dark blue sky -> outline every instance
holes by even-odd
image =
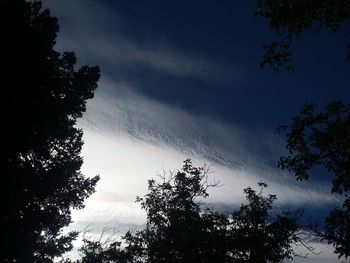
[[[128,79],[132,78],[138,88],[146,95],[166,103],[178,106],[197,114],[211,115],[224,121],[237,122],[252,128],[256,126],[273,129],[280,124],[288,122],[306,101],[322,105],[330,100],[339,99],[349,101],[350,95],[348,79],[350,66],[350,62],[346,60],[346,44],[348,39],[340,33],[325,32],[321,34],[303,34],[300,40],[296,40],[293,46],[294,63],[297,69],[295,73],[283,72],[277,74],[267,69],[260,69],[259,64],[263,55],[262,45],[275,39],[276,35],[270,31],[267,22],[264,18],[254,16],[255,8],[254,1],[139,1],[101,1],[124,18],[123,35],[147,47],[154,45],[154,39],[168,43],[177,49],[189,54],[207,58],[230,66],[224,69],[225,73],[214,78],[202,78],[194,76],[175,76],[168,74],[161,74],[145,66],[135,68],[123,66],[103,69],[118,78]],[[112,22],[107,27],[111,29],[120,27]],[[230,75],[236,75],[238,71],[239,78],[233,81]]]

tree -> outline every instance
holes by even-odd
[[[299,256],[292,248],[292,244],[300,244],[312,251],[312,247],[302,241],[307,237],[299,231],[299,227],[297,223],[297,213],[292,213],[284,212],[272,219],[270,214],[273,204],[276,199],[276,195],[263,196],[263,191],[268,185],[264,183],[259,183],[260,191],[257,192],[249,187],[244,190],[248,204],[242,204],[239,210],[232,213],[232,220],[230,224],[231,230],[232,248],[233,254],[236,254],[234,262],[249,262],[253,263],[270,262],[285,262],[285,260],[292,260],[294,256]]]
[[[84,232],[83,244],[79,251],[82,257],[75,262],[77,263],[129,263],[134,262],[132,257],[127,254],[126,251],[121,248],[121,242],[115,240],[111,237],[104,237],[104,231],[98,240],[94,240],[85,236]],[[66,262],[71,263],[71,261]]]
[[[285,212],[279,215],[272,216],[273,203],[276,199],[275,195],[263,196],[263,190],[268,186],[264,183],[259,183],[260,190],[257,192],[249,187],[244,190],[248,203],[241,205],[239,209],[231,214],[227,214],[216,211],[204,204],[204,199],[208,197],[207,188],[218,185],[208,183],[207,169],[200,167],[193,167],[190,160],[185,160],[182,169],[169,176],[162,176],[160,182],[149,180],[148,185],[148,193],[143,197],[138,197],[137,201],[147,213],[147,222],[144,230],[133,232],[128,231],[123,238],[124,248],[121,247],[121,242],[102,240],[95,241],[84,238],[84,244],[80,250],[82,257],[77,263],[100,263],[113,262],[117,263],[166,262],[193,262],[210,263],[214,262],[241,263],[282,263],[296,255],[292,245],[303,245],[311,249],[304,241],[308,237],[299,230],[296,214]]]
[[[130,262],[252,262],[283,262],[295,255],[292,245],[301,243],[304,237],[300,235],[296,217],[291,214],[285,213],[273,217],[270,212],[276,199],[275,195],[263,196],[263,189],[268,186],[262,182],[258,185],[262,188],[257,192],[248,187],[244,191],[249,204],[241,205],[239,210],[227,215],[204,206],[203,200],[208,197],[207,188],[217,184],[209,184],[206,169],[193,167],[190,160],[186,160],[181,170],[169,177],[163,177],[161,182],[150,180],[148,186],[148,193],[142,198],[138,197],[137,201],[141,203],[141,207],[147,211],[147,221],[145,229],[134,233],[128,232],[124,238],[126,245],[125,252],[129,257]]]
[[[348,195],[350,188],[350,110],[350,106],[340,101],[333,101],[328,104],[322,112],[316,112],[314,104],[306,104],[298,115],[294,119],[291,126],[281,126],[277,131],[287,133],[287,146],[288,154],[281,157],[278,163],[279,167],[295,173],[297,180],[307,180],[311,169],[317,166],[323,167],[334,176],[331,190],[333,194],[343,195],[344,199],[342,207],[334,209],[326,218],[324,232],[320,234],[334,246],[335,252],[341,257],[349,258],[350,254],[350,201]],[[266,52],[261,66],[267,66],[278,72],[283,65],[290,71],[293,71],[291,47],[292,41],[306,31],[319,31],[326,29],[335,32],[344,32],[350,17],[350,0],[310,0],[306,1],[300,0],[285,1],[281,0],[257,0],[257,10],[256,14],[268,18],[271,29],[279,35],[280,39],[264,46]],[[350,57],[350,42],[347,46],[348,50],[348,60]]]
[[[74,53],[68,52],[61,54],[53,49],[58,29],[57,19],[51,16],[49,10],[42,10],[40,1],[28,2],[21,0],[0,0],[0,27],[2,38],[0,43],[1,61],[1,80],[3,84],[2,106],[4,130],[2,148],[2,210],[1,221],[3,240],[1,258],[1,262],[49,262],[72,248],[71,242],[78,233],[73,232],[63,235],[61,229],[71,223],[71,208],[79,209],[83,207],[83,202],[94,190],[98,177],[88,178],[81,174],[80,169],[83,161],[80,155],[82,144],[82,131],[75,127],[76,121],[85,110],[86,100],[92,98],[100,75],[98,67],[83,66],[75,70],[76,59]]]
[[[350,255],[350,198],[348,195],[350,191],[350,106],[340,101],[335,101],[328,104],[323,111],[317,112],[315,106],[311,104],[306,104],[297,116],[293,118],[291,126],[281,126],[278,131],[286,133],[288,154],[281,157],[278,163],[279,167],[293,172],[298,180],[305,180],[309,179],[310,170],[317,166],[324,167],[333,177],[331,192],[340,196],[343,195],[344,201],[342,207],[334,209],[328,216],[325,221],[325,228],[321,236],[334,246],[336,252],[339,256],[347,259]]]
[[[185,160],[182,170],[168,177],[164,176],[159,184],[154,180],[149,180],[148,185],[148,193],[142,198],[138,197],[136,201],[141,203],[141,207],[147,211],[147,223],[145,229],[134,234],[128,233],[126,237],[127,248],[131,251],[138,252],[135,255],[138,260],[146,260],[146,262],[212,262],[216,259],[217,262],[228,262],[228,257],[225,253],[226,235],[226,227],[228,224],[228,219],[224,216],[218,213],[212,213],[208,210],[202,210],[199,198],[203,199],[208,196],[207,189],[210,185],[206,179],[207,174],[203,168],[197,168],[192,166],[190,160]]]
[[[284,0],[257,0],[257,10],[256,15],[262,16],[267,18],[269,22],[270,28],[278,34],[279,39],[264,45],[265,53],[261,66],[268,66],[278,73],[281,67],[285,66],[288,71],[294,71],[294,67],[292,64],[292,57],[291,46],[293,39],[298,38],[303,32],[318,32],[325,29],[335,32],[340,32],[344,30],[350,17],[350,2],[346,0],[292,0],[288,1]],[[348,59],[350,56],[350,42],[347,46],[348,52]]]

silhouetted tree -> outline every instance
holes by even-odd
[[[257,10],[256,15],[262,16],[268,19],[270,27],[279,35],[279,39],[268,44],[264,45],[266,52],[261,65],[262,67],[267,66],[278,72],[283,65],[287,70],[292,71],[294,70],[291,57],[292,54],[291,49],[292,40],[299,37],[303,32],[318,32],[324,29],[335,32],[342,31],[348,24],[350,16],[350,1],[346,0],[292,0],[288,1],[284,0],[257,0]],[[347,47],[348,49],[348,59],[350,56],[350,42]]]
[[[1,227],[3,239],[1,256],[1,262],[49,262],[72,248],[71,241],[77,236],[76,232],[62,234],[62,228],[71,223],[71,208],[79,209],[83,207],[83,202],[94,190],[98,177],[86,178],[79,172],[83,160],[79,154],[82,146],[82,131],[75,127],[76,121],[85,110],[86,100],[92,98],[99,78],[99,67],[83,66],[75,70],[76,59],[74,53],[68,52],[61,54],[53,49],[58,29],[57,18],[50,16],[49,10],[42,10],[40,1],[28,2],[21,0],[0,0],[0,21],[1,39],[0,43],[1,61],[2,100],[1,104],[3,129],[2,146],[2,196]]]
[[[273,217],[269,214],[276,196],[272,195],[266,197],[262,195],[263,189],[268,185],[260,183],[261,190],[257,192],[249,188],[244,190],[249,204],[241,206],[239,210],[230,215],[223,214],[204,207],[203,200],[208,197],[207,188],[214,185],[208,183],[206,169],[193,167],[190,160],[186,160],[182,169],[169,177],[163,177],[159,183],[154,180],[149,180],[148,193],[142,198],[138,197],[137,200],[147,212],[147,223],[145,229],[134,233],[128,232],[124,238],[127,245],[125,251],[136,262],[255,262],[282,262],[287,259],[291,259],[294,254],[292,244],[301,242],[303,237],[299,235],[296,218],[287,213]]]
[[[138,197],[137,201],[147,213],[147,222],[144,230],[133,232],[128,231],[123,238],[124,246],[119,242],[105,240],[101,242],[101,238],[96,241],[84,239],[84,244],[80,250],[82,257],[77,263],[96,263],[114,262],[118,263],[167,262],[192,262],[211,263],[215,262],[246,263],[280,263],[293,258],[295,254],[292,245],[303,245],[311,249],[304,241],[308,236],[300,232],[297,222],[298,218],[295,213],[283,213],[279,215],[272,216],[273,203],[276,199],[275,195],[263,196],[263,190],[268,186],[264,183],[259,183],[260,188],[258,192],[249,187],[244,190],[248,203],[241,205],[239,209],[231,214],[225,214],[209,208],[202,202],[208,197],[207,188],[217,184],[208,184],[207,169],[194,167],[190,160],[186,160],[181,170],[169,176],[162,176],[160,182],[149,180],[148,185],[148,193],[142,198]]]
[[[84,237],[83,242],[83,246],[79,249],[80,255],[81,253],[81,258],[76,261],[76,263],[134,263],[133,258],[128,255],[125,250],[121,248],[121,242],[113,240],[109,238],[104,239],[102,234],[98,240],[93,240],[90,238]]]
[[[266,197],[262,195],[263,191],[268,185],[264,183],[259,183],[260,191],[257,192],[249,187],[244,190],[248,204],[242,205],[238,211],[233,212],[231,225],[232,245],[233,243],[232,252],[236,255],[234,262],[249,262],[253,263],[274,262],[285,262],[285,260],[291,260],[298,254],[293,251],[292,244],[296,244],[303,240],[304,236],[299,233],[296,214],[284,212],[273,219],[271,217],[270,212],[276,199],[276,195],[269,195]],[[302,243],[308,250],[312,248],[305,243]]]
[[[141,207],[147,211],[147,223],[145,229],[134,234],[129,233],[125,236],[129,251],[134,251],[137,260],[146,260],[146,262],[213,262],[215,258],[219,262],[227,262],[227,257],[225,254],[226,232],[226,228],[228,221],[226,217],[217,213],[209,213],[209,210],[202,210],[198,198],[206,198],[208,195],[206,190],[209,185],[206,180],[206,174],[204,169],[193,167],[190,161],[186,160],[182,169],[169,177],[164,176],[159,183],[154,180],[149,180],[148,185],[148,193],[142,198],[138,197],[137,201],[141,203]]]
[[[281,126],[278,131],[287,130],[287,148],[289,155],[281,157],[278,164],[280,168],[294,172],[298,180],[308,179],[310,170],[316,166],[323,166],[329,172],[334,174],[332,192],[344,196],[343,206],[332,211],[326,219],[324,232],[322,236],[334,245],[335,251],[340,257],[350,257],[350,201],[348,195],[350,187],[350,106],[340,101],[335,101],[328,104],[323,112],[315,112],[314,104],[306,104],[298,116],[294,118],[291,126]],[[287,1],[279,0],[257,0],[257,10],[256,14],[268,18],[270,27],[279,35],[280,39],[264,46],[266,52],[261,66],[268,66],[278,72],[283,65],[290,71],[294,70],[291,60],[291,47],[292,41],[306,31],[319,31],[326,29],[335,32],[345,31],[350,18],[350,0],[310,0],[306,1],[298,0]],[[350,44],[348,44],[348,60],[350,57]]]
[[[340,101],[335,101],[328,104],[323,111],[317,112],[314,105],[310,104],[306,104],[295,118],[290,126],[281,126],[278,131],[286,133],[288,154],[281,157],[278,164],[280,168],[288,170],[293,172],[298,180],[307,180],[311,169],[317,166],[324,167],[328,172],[334,176],[331,191],[335,194],[344,196],[344,201],[343,206],[332,211],[326,219],[324,233],[320,233],[323,237],[333,244],[336,253],[341,257],[349,258],[350,254],[350,199],[348,195],[350,190],[350,106]]]

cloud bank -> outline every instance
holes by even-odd
[[[329,186],[316,182],[296,183],[292,176],[275,168],[275,161],[282,152],[281,144],[274,135],[261,131],[249,131],[213,120],[194,116],[180,109],[170,107],[136,93],[133,89],[114,82],[109,79],[103,78],[95,98],[89,102],[87,111],[83,118],[78,125],[83,128],[85,144],[83,150],[84,162],[83,171],[89,175],[101,173],[102,177],[96,196],[101,199],[106,198],[110,201],[112,192],[114,201],[133,202],[135,196],[145,192],[147,180],[154,177],[157,173],[162,173],[162,169],[173,171],[179,169],[183,160],[190,157],[199,166],[205,164],[210,167],[212,179],[221,182],[222,186],[212,190],[210,201],[224,205],[240,204],[243,200],[242,195],[242,189],[248,186],[254,187],[258,181],[267,182],[270,186],[270,191],[278,196],[278,205],[291,207],[309,205],[317,208],[338,203],[336,196],[328,194]]]

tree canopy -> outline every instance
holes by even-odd
[[[305,237],[300,233],[297,218],[294,213],[272,214],[273,204],[276,199],[275,195],[263,196],[263,191],[268,186],[264,183],[259,183],[260,190],[256,191],[249,187],[244,190],[247,202],[231,213],[223,213],[215,210],[204,203],[208,195],[207,188],[216,185],[208,183],[207,171],[202,167],[194,167],[190,160],[186,160],[181,170],[169,176],[162,176],[160,181],[149,180],[148,187],[148,193],[143,197],[138,197],[137,201],[147,213],[147,221],[144,229],[136,232],[128,232],[123,238],[124,245],[123,249],[120,242],[101,242],[101,240],[93,241],[86,239],[80,251],[82,255],[80,263],[96,262],[100,263],[111,262],[228,262],[236,263],[245,262],[257,263],[270,262],[284,262],[296,255],[293,245],[302,243]]]
[[[266,66],[277,72],[283,67],[290,71],[294,71],[294,66],[292,62],[292,41],[300,36],[304,33],[315,32],[319,32],[324,29],[334,32],[341,32],[348,33],[346,30],[350,16],[350,2],[347,0],[293,0],[289,1],[281,0],[257,0],[257,8],[256,15],[262,16],[268,19],[270,28],[278,34],[278,39],[268,44],[264,44],[265,52],[261,66]],[[350,42],[347,45],[348,59],[350,56]],[[344,46],[344,53],[346,53],[346,46]]]
[[[325,220],[325,227],[321,236],[333,245],[338,256],[348,258],[350,254],[350,201],[348,195],[350,188],[350,131],[349,127],[350,119],[350,106],[342,101],[333,101],[328,104],[323,111],[317,112],[315,105],[307,103],[293,120],[290,126],[281,126],[277,131],[286,133],[287,141],[286,146],[288,153],[280,158],[278,166],[283,169],[293,172],[298,180],[307,180],[312,169],[318,166],[325,168],[333,177],[331,192],[338,195],[343,195],[344,199],[343,205],[334,209]],[[344,33],[343,37],[348,35],[347,29],[350,16],[350,1],[346,0],[294,0],[290,1],[278,0],[257,0],[257,10],[256,15],[262,16],[268,19],[270,28],[278,34],[278,39],[264,46],[266,52],[260,66],[267,66],[277,72],[283,67],[290,71],[294,71],[292,60],[292,41],[305,33],[318,32],[325,30]],[[350,43],[347,43],[347,58],[350,59]]]
[[[281,126],[278,132],[285,132],[287,140],[286,148],[289,154],[281,157],[278,163],[279,167],[293,172],[298,180],[302,180],[309,179],[311,169],[319,165],[327,170],[333,177],[331,192],[344,197],[344,202],[342,207],[334,209],[328,216],[325,221],[325,227],[324,232],[320,234],[331,243],[335,246],[335,251],[339,256],[346,258],[350,256],[350,199],[348,195],[350,191],[350,106],[340,101],[333,101],[327,105],[323,111],[317,111],[313,104],[306,104],[297,116],[293,118],[291,126]]]
[[[85,66],[75,69],[76,58],[73,52],[60,53],[54,50],[55,40],[59,27],[56,18],[51,16],[49,10],[42,10],[40,1],[28,2],[21,0],[0,0],[0,27],[2,38],[0,42],[1,62],[1,79],[3,86],[2,106],[4,130],[2,153],[3,174],[2,181],[4,189],[2,193],[3,207],[1,218],[2,232],[6,239],[2,246],[1,262],[49,262],[72,248],[71,242],[78,233],[73,232],[63,235],[61,229],[71,223],[71,208],[79,209],[83,207],[83,202],[94,190],[98,177],[87,178],[79,171],[83,161],[80,155],[82,144],[82,131],[75,127],[76,121],[85,110],[86,100],[92,98],[100,75],[98,66]]]

